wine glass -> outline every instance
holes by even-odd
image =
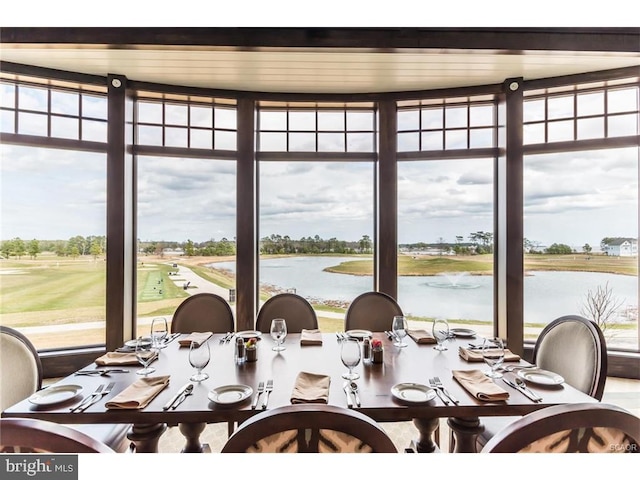
[[[437,343],[435,349],[439,351],[444,351],[448,349],[444,344],[449,338],[449,325],[446,319],[438,317],[434,319],[432,326],[432,334],[435,339]]]
[[[498,338],[485,338],[483,342],[482,349],[483,360],[490,368],[489,370],[484,372],[487,377],[494,378],[501,378],[503,375],[495,370],[504,362],[504,345],[502,339]]]
[[[287,330],[286,323],[285,319],[281,318],[276,318],[271,321],[270,331],[271,337],[275,340],[276,344],[272,349],[274,351],[282,351],[287,348],[281,345],[284,341],[287,334]]]
[[[142,369],[136,371],[137,374],[142,375],[147,375],[155,371],[155,368],[149,366],[152,360],[156,357],[157,353],[152,347],[152,343],[147,339],[143,339],[143,337],[138,337],[136,341],[135,351],[136,357],[138,361],[143,367]]]
[[[407,347],[407,344],[403,342],[403,338],[407,335],[408,328],[406,318],[403,316],[394,316],[392,323],[392,330],[397,340],[394,342],[394,346],[401,348]]]
[[[356,338],[347,338],[341,342],[341,362],[350,370],[346,373],[342,374],[342,378],[353,380],[360,378],[360,374],[353,372],[353,368],[359,364],[361,359],[361,351],[359,343]]]
[[[154,348],[158,350],[166,347],[164,341],[167,336],[168,332],[167,322],[164,317],[155,317],[152,321],[150,334]]]
[[[197,372],[190,377],[190,380],[196,382],[200,382],[209,378],[208,374],[202,371],[208,364],[210,360],[210,349],[208,341],[205,341],[200,344],[197,342],[190,342],[189,361],[192,367],[196,368]]]

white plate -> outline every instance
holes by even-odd
[[[536,384],[541,385],[559,385],[565,382],[564,378],[560,375],[553,372],[548,371],[540,369],[523,369],[518,372],[518,376],[526,381]]]
[[[349,337],[361,339],[367,338],[371,338],[373,335],[371,331],[367,330],[361,330],[353,329],[355,330],[350,330],[346,331],[346,333]]]
[[[247,340],[251,338],[255,338],[259,341],[262,334],[262,332],[258,331],[254,331],[248,330],[246,331],[241,331],[236,333],[236,336],[243,338],[245,340]]]
[[[474,337],[476,336],[476,332],[474,330],[463,328],[450,328],[450,333],[457,337],[468,338]]]
[[[135,348],[137,343],[137,339],[131,339],[133,340],[126,341],[124,345],[128,347],[130,347]],[[151,338],[147,337],[143,337],[145,338],[142,338],[142,344],[146,346],[150,346],[152,343]]]
[[[215,403],[227,405],[237,403],[249,398],[252,394],[253,390],[250,386],[244,385],[226,385],[215,388],[208,393],[208,399]]]
[[[399,400],[411,403],[425,403],[435,398],[436,394],[435,390],[425,385],[414,383],[400,383],[393,386],[391,390],[392,395]]]
[[[78,385],[73,385],[68,385],[52,386],[39,391],[31,395],[28,399],[33,404],[40,406],[52,405],[68,401],[78,396],[83,390],[82,386]]]

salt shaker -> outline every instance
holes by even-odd
[[[241,365],[245,363],[246,359],[246,351],[244,342],[243,338],[239,337],[236,339],[236,343],[234,353],[234,360],[237,365]]]

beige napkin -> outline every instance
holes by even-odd
[[[509,393],[497,385],[480,370],[453,370],[452,373],[454,377],[467,391],[480,400],[487,401],[503,401],[509,399]]]
[[[134,352],[127,353],[113,352],[108,352],[94,360],[97,365],[109,366],[126,365],[139,365],[139,362]],[[157,360],[157,353],[156,353],[151,361]]]
[[[408,330],[408,334],[416,343],[421,344],[436,344],[437,342],[433,335],[425,330]]]
[[[142,409],[146,407],[169,383],[170,376],[145,377],[138,380],[121,392],[110,401],[105,403],[106,409]]]
[[[321,330],[317,329],[302,329],[300,339],[300,345],[323,345],[322,339],[322,335]]]
[[[297,377],[294,386],[291,398],[291,404],[308,403],[328,403],[330,380],[330,376],[304,372],[300,372]]]
[[[459,347],[459,355],[467,361],[472,362],[483,362],[482,349],[468,349],[463,347]],[[512,352],[508,349],[504,349],[504,362],[516,362],[520,361],[520,356]]]
[[[194,342],[199,346],[206,341],[212,336],[212,332],[194,332],[184,337],[179,339],[178,342],[181,347],[190,347],[191,343]]]

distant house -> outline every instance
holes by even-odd
[[[610,241],[605,247],[605,254],[612,256],[637,256],[638,250],[637,239],[633,238],[615,238]]]

